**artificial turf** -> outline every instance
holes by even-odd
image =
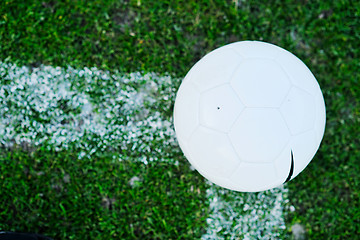
[[[95,66],[99,68],[124,72],[142,71],[147,72],[169,73],[177,77],[183,77],[192,65],[204,55],[215,48],[231,42],[242,40],[260,40],[276,44],[292,52],[305,62],[315,75],[323,91],[327,109],[327,124],[323,142],[314,160],[295,180],[288,183],[290,203],[295,207],[295,211],[288,214],[287,221],[289,232],[293,223],[305,225],[308,239],[356,239],[360,232],[359,166],[360,94],[359,53],[360,31],[360,3],[356,1],[200,1],[54,1],[17,1],[5,0],[0,2],[0,61],[35,67],[43,64],[74,67]],[[0,229],[27,231],[38,231],[60,238],[103,238],[134,238],[151,239],[198,238],[204,230],[206,213],[196,206],[206,206],[206,198],[201,194],[187,193],[194,182],[198,185],[202,194],[204,190],[204,183],[201,178],[186,174],[188,170],[181,161],[179,166],[160,164],[153,168],[137,165],[131,161],[118,163],[107,157],[95,157],[89,165],[72,157],[77,150],[55,153],[44,148],[30,153],[19,148],[7,149],[2,147],[0,182]],[[132,175],[141,175],[146,188],[130,188],[127,182]],[[175,199],[180,203],[174,205],[167,193],[169,187],[177,188]],[[167,110],[166,116],[171,116],[171,110]],[[44,196],[33,194],[40,191]],[[170,215],[166,219],[158,217]]]

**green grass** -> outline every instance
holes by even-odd
[[[96,239],[187,239],[198,237],[205,220],[207,208],[198,208],[205,200],[205,187],[198,175],[190,174],[191,169],[183,166],[184,160],[177,166],[159,162],[146,165],[132,161],[124,161],[112,160],[111,156],[99,154],[86,161],[78,159],[77,151],[68,151],[56,152],[41,148],[31,153],[16,149],[8,153],[2,152],[0,157],[1,167],[1,197],[0,228],[6,230],[35,232],[44,233],[57,239],[77,239],[81,238]],[[131,186],[130,181],[135,176],[139,178]]]
[[[290,202],[296,210],[288,215],[288,227],[297,222],[305,226],[309,239],[356,239],[360,233],[359,164],[360,100],[359,47],[360,5],[358,1],[343,0],[339,1],[209,1],[78,1],[17,1],[5,0],[0,2],[0,59],[21,65],[36,66],[43,64],[65,66],[69,64],[75,67],[96,66],[105,69],[118,69],[124,72],[141,71],[169,72],[181,78],[200,57],[217,47],[235,41],[249,39],[267,41],[288,49],[305,62],[316,76],[323,91],[327,109],[327,124],[323,143],[313,162],[293,181],[288,184]],[[1,151],[0,228],[25,231],[37,231],[61,238],[100,238],[100,233],[117,238],[167,239],[174,238],[198,238],[204,226],[204,213],[198,205],[205,206],[203,181],[187,173],[187,165],[180,162],[179,167],[163,163],[154,167],[137,165],[131,161],[113,163],[107,157],[92,159],[92,166],[74,158],[76,150],[57,154],[42,149],[29,156],[17,148],[10,151]],[[139,188],[130,188],[128,184],[129,172],[144,178]],[[105,198],[116,198],[110,209],[104,208],[101,203]],[[193,183],[198,184],[201,194],[197,195],[188,192]],[[166,188],[179,188],[176,196],[168,197]],[[71,181],[65,184],[63,180],[68,173]],[[33,193],[44,192],[42,197]]]
[[[293,52],[307,63],[312,59],[321,57],[336,62],[336,57],[355,57],[347,54],[356,49],[358,36],[356,14],[359,14],[358,4],[350,1],[342,1],[334,4],[321,1],[301,3],[276,1],[270,3],[238,1],[238,5],[231,2],[219,1],[188,2],[176,1],[67,1],[33,1],[29,3],[8,0],[0,2],[1,30],[1,46],[0,57],[22,64],[37,65],[41,63],[64,66],[70,63],[78,67],[95,65],[102,68],[121,69],[125,72],[140,70],[174,73],[182,77],[201,56],[217,47],[233,41],[249,39],[264,40],[284,47]]]

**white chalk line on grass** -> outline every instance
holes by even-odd
[[[13,144],[31,143],[39,145],[45,142],[53,146],[58,150],[74,145],[84,149],[84,152],[80,152],[79,157],[89,157],[97,151],[103,151],[107,148],[126,150],[130,147],[143,155],[138,158],[144,162],[154,160],[145,158],[164,156],[162,143],[166,142],[167,146],[177,146],[171,121],[161,114],[161,109],[156,109],[156,103],[161,101],[165,105],[170,103],[169,99],[174,91],[170,76],[159,76],[153,73],[110,74],[95,68],[86,68],[79,70],[69,67],[65,69],[59,67],[43,66],[33,69],[7,64],[0,64],[0,74],[4,76],[4,83],[0,87],[0,115],[0,143],[9,146]],[[159,143],[151,145],[151,142]]]
[[[208,227],[206,234],[202,235],[202,239],[242,239],[246,240],[255,239],[279,239],[282,233],[285,229],[285,224],[283,216],[283,205],[287,200],[287,190],[284,186],[266,191],[257,193],[241,193],[224,189],[216,186],[210,183],[211,187],[207,190],[207,195],[210,201],[210,215],[207,220]]]
[[[171,114],[164,114],[164,110],[170,110],[176,94],[176,87],[181,80],[172,78],[168,75],[161,75],[154,73],[143,74],[139,72],[127,74],[117,73],[111,73],[94,68],[75,69],[70,67],[66,68],[47,66],[41,66],[37,68],[19,67],[14,64],[0,63],[0,144],[6,147],[10,147],[15,144],[20,145],[25,143],[37,145],[46,144],[53,146],[58,151],[73,146],[82,149],[77,156],[82,159],[90,158],[94,154],[108,150],[120,153],[112,158],[121,160],[126,157],[120,151],[136,152],[136,156],[129,156],[145,163],[152,161],[166,161],[176,164],[169,152],[180,151],[176,141],[171,118]],[[209,183],[207,194],[210,204],[210,214],[207,220],[208,227],[201,239],[271,239],[278,238],[285,228],[283,216],[283,207],[287,200],[287,189],[283,187],[259,193],[239,193],[226,190]]]

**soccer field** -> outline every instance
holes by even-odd
[[[139,1],[108,1],[35,2],[7,1],[0,3],[0,106],[0,230],[41,233],[59,239],[356,239],[360,233],[359,182],[360,78],[358,57],[360,3],[347,1],[336,2],[270,3],[240,1],[168,2],[164,1],[148,2]],[[288,49],[301,58],[313,72],[322,88],[327,110],[327,125],[322,145],[312,162],[297,178],[281,187],[260,193],[239,193],[226,190],[209,183],[192,168],[183,155],[177,143],[173,127],[172,113],[176,92],[184,76],[193,64],[208,52],[227,43],[247,39],[267,41]]]

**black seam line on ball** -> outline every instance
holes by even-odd
[[[288,182],[291,178],[293,174],[294,168],[294,161],[293,156],[293,152],[291,149],[291,165],[289,174],[287,178],[284,183]]]

